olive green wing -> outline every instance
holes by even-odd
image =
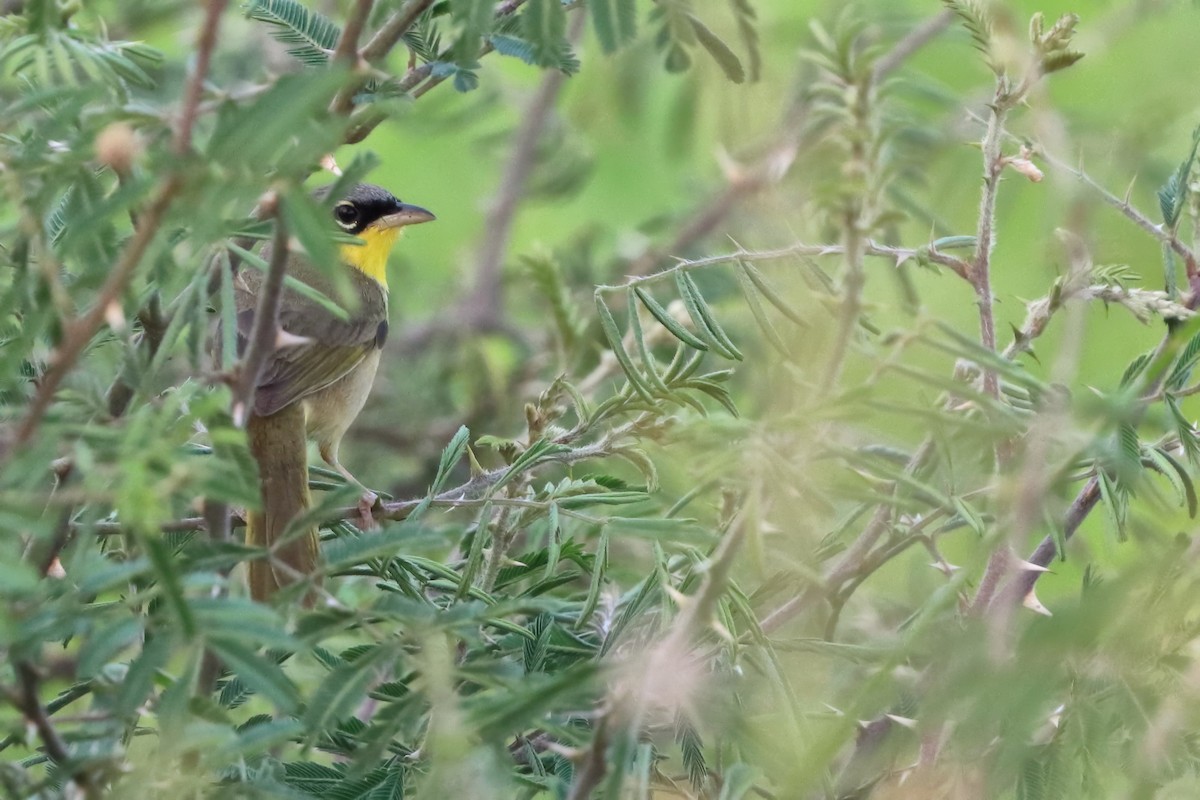
[[[254,412],[261,416],[269,416],[294,402],[339,380],[360,364],[370,352],[382,346],[387,334],[387,322],[374,314],[351,320],[341,320],[311,303],[283,303],[280,312],[280,327],[289,334],[311,340],[304,343],[280,348],[270,356],[260,375],[255,397]],[[241,355],[247,344],[254,323],[254,308],[246,308],[238,313],[238,350]]]
[[[261,416],[269,416],[307,395],[329,386],[353,370],[375,348],[374,339],[367,343],[338,346],[319,344],[307,344],[290,347],[278,352],[265,367],[255,394],[255,413]]]

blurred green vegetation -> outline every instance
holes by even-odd
[[[1186,160],[1200,117],[1190,78],[1200,72],[1192,2],[957,2],[963,16],[990,19],[989,53],[1018,76],[1030,64],[1029,18],[1077,13],[1079,63],[1039,80],[1008,114],[1001,152],[1040,167],[1040,181],[1002,167],[989,260],[998,351],[1026,324],[1027,305],[1057,290],[1071,298],[1010,364],[980,349],[978,288],[930,258],[930,242],[979,233],[981,148],[997,80],[961,18],[940,26],[863,95],[832,64],[863,77],[946,6],[929,2],[637,2],[637,37],[606,54],[593,26],[603,0],[564,4],[567,19],[589,14],[571,74],[544,114],[523,190],[506,182],[547,70],[495,52],[479,58],[477,89],[458,93],[452,78],[414,99],[372,96],[388,116],[362,143],[346,144],[341,120],[324,112],[347,75],[290,58],[268,25],[225,11],[191,153],[171,150],[205,4],[41,1],[0,19],[0,219],[4,329],[0,337],[0,631],[3,755],[0,784],[10,797],[667,798],[1193,797],[1200,782],[1194,499],[1196,319],[1162,319],[1193,305],[1181,256],[1173,256],[1180,292],[1165,292],[1163,235],[1145,231],[1052,157],[1160,224],[1159,191]],[[366,178],[439,215],[400,241],[390,264],[392,332],[373,394],[341,453],[364,483],[400,501],[439,497],[438,503],[390,507],[381,531],[361,531],[335,511],[355,498],[322,473],[328,596],[313,610],[284,595],[271,609],[246,600],[237,563],[263,554],[166,523],[200,514],[203,498],[238,508],[257,501],[252,464],[228,412],[230,393],[203,352],[209,319],[227,313],[205,270],[269,187],[318,220],[307,190],[331,179],[314,165],[327,152],[346,170],[370,152],[378,162]],[[47,378],[129,244],[131,213],[142,215],[172,174],[183,185],[131,280],[38,420],[33,413]],[[733,258],[686,271],[717,333],[673,302],[688,290],[667,275],[638,284],[710,344],[702,365],[629,294],[628,281],[696,259],[802,245],[814,252],[751,260],[776,297]],[[67,65],[24,55],[71,29],[84,41],[134,39],[163,54],[143,87]],[[735,12],[753,7],[762,75],[738,84],[694,42],[688,70],[664,70],[663,15],[691,9],[748,69],[754,59]],[[498,294],[478,290],[492,208],[516,190]],[[118,182],[97,136],[118,121],[138,130],[131,166]],[[422,22],[452,45],[483,2],[451,0]],[[147,355],[138,311],[160,303],[179,321],[157,355]],[[1075,535],[1027,597],[1023,560],[1039,543]],[[1184,170],[1180,248],[1198,249],[1196,173]],[[377,67],[384,86],[426,62],[401,44]],[[865,257],[860,304],[844,252],[866,239],[894,254]],[[105,393],[121,374],[135,375],[128,412],[112,414]],[[319,225],[293,230],[310,252],[330,245]],[[343,25],[355,2],[307,4]],[[1063,523],[1092,485],[1094,494],[1076,534]],[[994,569],[1004,577],[995,599],[973,606]],[[940,254],[977,264],[974,238]],[[459,76],[470,61],[446,50],[436,64]],[[405,4],[379,0],[368,33]],[[756,302],[777,331],[784,358],[751,310]],[[273,94],[228,98],[284,75]],[[1165,341],[1161,362],[1126,370]],[[720,357],[724,331],[745,359]],[[612,337],[592,297],[613,313]]]

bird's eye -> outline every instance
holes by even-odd
[[[359,215],[358,209],[351,203],[345,202],[337,205],[334,209],[334,214],[337,221],[344,227],[352,227],[358,221]]]

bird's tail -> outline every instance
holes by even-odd
[[[251,415],[247,425],[248,443],[259,470],[262,510],[248,513],[246,533],[246,544],[272,549],[268,558],[251,561],[249,565],[249,582],[252,599],[266,601],[281,587],[316,571],[319,552],[317,528],[314,524],[301,531],[292,531],[286,542],[278,544],[289,532],[290,523],[310,508],[308,484],[304,410],[299,402],[292,404],[269,416]],[[313,596],[311,592],[305,598],[306,603],[311,603]]]

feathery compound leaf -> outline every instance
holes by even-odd
[[[613,353],[633,388],[646,401],[653,402],[653,397],[650,389],[645,379],[636,369],[622,342],[622,336],[612,315],[602,297],[597,293],[595,301],[602,329]]]
[[[672,335],[688,346],[701,351],[706,351],[710,348],[705,342],[690,332],[671,316],[669,312],[659,304],[654,299],[649,293],[639,287],[635,287],[634,292],[645,307]]]
[[[638,312],[638,307],[633,292],[627,292],[629,324],[639,351],[639,355],[650,381],[659,392],[664,394],[670,392],[659,373],[656,360],[650,350],[643,333]]]
[[[612,53],[628,42],[632,41],[636,34],[636,0],[587,0],[587,5],[597,37],[605,53]]]
[[[739,35],[747,53],[749,64],[747,75],[751,82],[755,82],[760,78],[762,60],[759,45],[759,38],[757,28],[757,16],[750,0],[730,0],[730,4],[736,18]]]
[[[996,66],[992,66],[990,57],[992,32],[992,21],[986,9],[977,0],[943,0],[944,4],[957,14],[970,34],[975,45],[981,52],[988,56],[989,65],[995,72]]]
[[[253,0],[247,11],[249,18],[267,23],[272,26],[271,35],[279,41],[294,46],[288,49],[288,53],[309,66],[318,66],[327,62],[340,37],[340,29],[332,21],[315,11],[311,11],[296,0]]]
[[[792,357],[785,343],[767,315],[754,285],[748,276],[743,263],[739,261],[735,276],[756,321],[771,345],[782,355],[790,361]]]
[[[1157,193],[1161,211],[1164,221],[1168,228],[1174,229],[1178,222],[1188,194],[1188,179],[1197,155],[1197,151],[1200,146],[1200,126],[1193,131],[1193,139],[1191,148],[1188,155]]]
[[[802,327],[807,327],[809,323],[800,316],[767,279],[752,263],[739,259],[737,263],[739,268],[750,280],[758,291],[782,314],[794,323]]]
[[[715,318],[692,278],[685,272],[681,270],[675,274],[677,285],[686,308],[699,333],[715,352],[731,360],[742,360],[743,356],[725,333]]]
[[[719,65],[729,80],[739,84],[745,82],[745,72],[740,60],[724,41],[694,15],[688,13],[687,18],[700,44]]]
[[[528,0],[521,18],[522,28],[536,62],[541,66],[554,67],[559,63],[566,30],[566,15],[560,0]]]

